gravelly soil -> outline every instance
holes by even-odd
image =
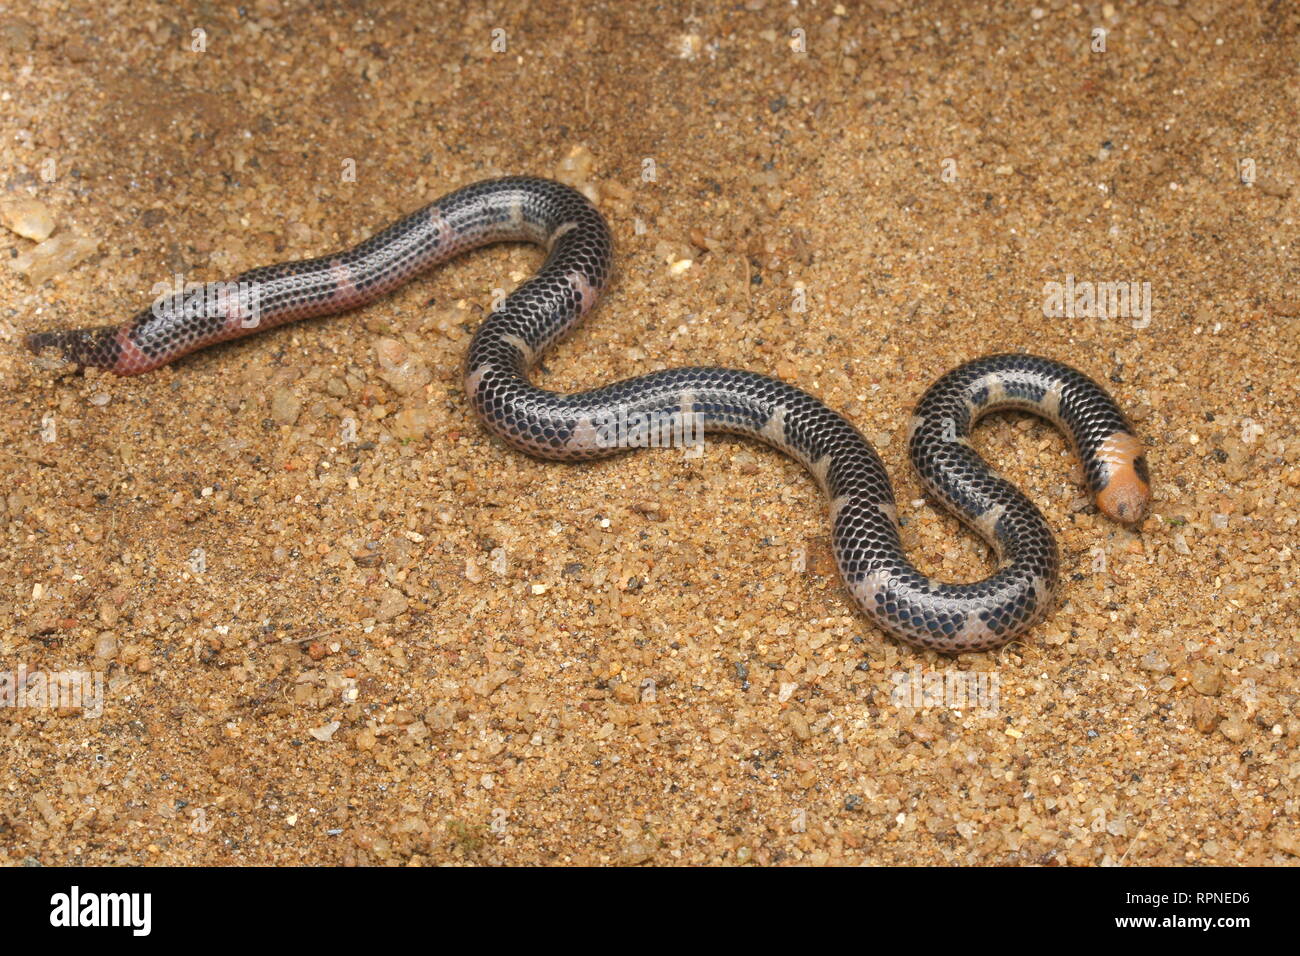
[[[1126,4],[854,4],[471,4],[51,2],[0,9],[0,199],[35,198],[98,251],[43,284],[0,268],[0,680],[74,670],[100,675],[103,711],[0,706],[0,863],[1295,863],[1300,729],[1295,540],[1300,448],[1296,427],[1299,12],[1290,4],[1213,2]],[[1157,502],[1137,533],[1110,524],[1088,503],[1063,438],[1038,420],[1005,416],[980,429],[976,445],[1039,504],[1058,533],[1067,574],[1058,607],[1024,642],[953,661],[899,645],[865,624],[834,573],[821,495],[797,465],[759,446],[719,438],[700,459],[661,449],[578,467],[530,461],[484,435],[464,403],[459,367],[469,333],[492,300],[540,262],[526,246],[476,252],[357,314],[274,330],[132,380],[35,364],[20,345],[26,331],[118,321],[147,304],[158,281],[219,278],[258,264],[334,251],[453,187],[503,172],[556,175],[586,188],[609,217],[620,245],[618,276],[588,325],[548,356],[540,380],[570,390],[673,364],[721,364],[765,370],[809,389],[859,422],[895,475],[907,546],[928,573],[975,580],[991,568],[984,546],[919,492],[901,441],[912,403],[942,370],[990,350],[1028,350],[1068,361],[1109,385],[1148,440]],[[1150,316],[1048,316],[1049,283],[1149,282]],[[983,677],[989,708],[897,699],[900,674]],[[3,231],[6,260],[35,244]]]

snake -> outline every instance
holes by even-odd
[[[515,176],[477,182],[454,190],[343,252],[252,269],[233,278],[161,296],[124,324],[32,333],[25,342],[36,353],[54,347],[58,359],[127,376],[150,371],[198,349],[300,319],[337,313],[370,303],[434,266],[487,243],[529,241],[547,250],[543,265],[492,308],[471,339],[464,368],[464,398],[488,430],[513,449],[544,459],[573,462],[603,457],[668,438],[698,443],[700,434],[727,433],[760,440],[802,463],[829,500],[832,550],[840,576],[860,610],[882,630],[911,645],[949,655],[994,649],[1027,633],[1049,610],[1061,581],[1061,560],[1052,530],[1034,502],[989,466],[971,444],[972,427],[985,415],[1006,409],[1032,412],[1056,425],[1069,440],[1097,511],[1125,526],[1139,523],[1152,496],[1143,444],[1114,399],[1089,376],[1055,359],[1020,353],[979,356],[940,376],[922,395],[907,426],[907,452],[924,488],[991,546],[996,565],[986,578],[968,583],[948,583],[923,574],[907,557],[890,477],[874,447],[849,420],[806,391],[760,372],[716,367],[670,367],[577,393],[558,393],[532,384],[529,372],[541,354],[587,315],[611,279],[615,249],[609,224],[593,202],[572,186],[542,178]]]

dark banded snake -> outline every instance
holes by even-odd
[[[944,375],[923,394],[910,423],[908,450],[925,488],[993,546],[998,566],[986,580],[953,585],[932,580],[911,565],[903,549],[891,482],[878,455],[850,421],[793,385],[756,372],[710,367],[666,369],[574,394],[558,394],[531,385],[527,373],[540,354],[589,312],[610,279],[613,261],[612,235],[602,215],[581,193],[543,178],[510,177],[467,185],[409,215],[347,251],[319,258],[255,268],[210,291],[217,306],[194,309],[177,298],[159,300],[122,325],[32,334],[26,342],[35,351],[55,347],[65,360],[129,375],[152,370],[194,350],[302,318],[335,313],[373,301],[438,263],[490,242],[527,240],[549,251],[542,269],[512,292],[479,327],[469,347],[464,384],[468,402],[491,432],[516,449],[546,459],[577,461],[624,451],[599,424],[614,418],[666,416],[686,411],[699,417],[706,431],[735,433],[764,441],[803,463],[830,499],[832,546],[840,573],[859,607],[880,627],[908,643],[946,653],[992,649],[1024,633],[1044,615],[1059,584],[1060,560],[1052,532],[1034,503],[989,468],[969,443],[971,427],[984,414],[1005,408],[1033,411],[1060,426],[1083,464],[1086,483],[1101,513],[1128,525],[1144,518],[1150,493],[1142,445],[1112,397],[1090,378],[1060,362],[1020,353],[979,357]]]

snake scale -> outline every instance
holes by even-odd
[[[510,176],[465,186],[405,217],[344,253],[253,269],[225,283],[206,284],[203,297],[163,297],[122,325],[36,333],[26,340],[34,351],[54,346],[65,360],[128,375],[149,371],[199,348],[307,317],[331,314],[369,303],[429,268],[470,249],[500,241],[531,241],[549,251],[543,267],[511,293],[479,327],[469,346],[464,383],[467,400],[489,430],[515,449],[546,459],[574,461],[609,455],[640,444],[609,423],[692,420],[708,432],[734,433],[761,440],[803,463],[830,500],[833,551],[843,580],[860,608],[882,629],[913,645],[948,653],[993,649],[1023,634],[1046,613],[1060,579],[1060,559],[1052,532],[1034,503],[988,467],[969,442],[971,428],[982,415],[1001,409],[1028,410],[1051,420],[1065,433],[1082,463],[1088,488],[1102,514],[1127,525],[1142,520],[1150,499],[1143,447],[1115,401],[1096,382],[1061,362],[1020,353],[980,357],[945,374],[923,394],[909,425],[908,452],[927,490],[992,545],[998,566],[985,580],[961,584],[937,582],[918,571],[904,553],[891,483],[879,455],[851,423],[813,396],[785,382],[756,372],[712,367],[670,368],[574,394],[559,394],[532,385],[527,374],[540,354],[590,311],[611,277],[613,240],[603,216],[581,193],[557,181]]]

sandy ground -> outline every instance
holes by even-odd
[[[97,250],[44,283],[0,268],[0,669],[27,686],[62,670],[99,675],[103,709],[0,706],[0,863],[738,863],[1293,864],[1300,853],[1300,692],[1295,540],[1300,444],[1296,429],[1299,12],[1289,3],[1018,4],[825,4],[413,3],[36,3],[0,7],[0,199],[39,199],[64,235],[93,239]],[[124,320],[175,275],[204,280],[340,248],[456,186],[502,172],[559,175],[586,187],[609,217],[620,246],[616,281],[586,326],[547,357],[540,381],[570,390],[673,364],[724,364],[765,370],[809,389],[859,422],[894,474],[908,548],[923,570],[951,580],[976,580],[991,568],[985,547],[919,491],[901,440],[912,404],[940,372],[987,351],[1024,349],[1069,361],[1111,387],[1149,442],[1157,502],[1138,533],[1110,524],[1087,502],[1064,440],[1046,423],[1009,415],[980,428],[976,446],[1039,504],[1060,537],[1064,590],[1049,620],[1003,651],[948,660],[886,639],[858,614],[833,570],[821,493],[797,465],[757,445],[719,438],[696,460],[662,449],[577,467],[531,461],[488,437],[468,411],[458,374],[468,335],[486,308],[541,261],[527,246],[478,251],[359,313],[273,330],[133,380],[35,365],[20,346],[23,332]],[[1151,316],[1045,315],[1050,282],[1149,282]],[[987,707],[897,698],[898,675],[963,673],[998,691]],[[35,242],[4,230],[3,259],[22,261]]]

